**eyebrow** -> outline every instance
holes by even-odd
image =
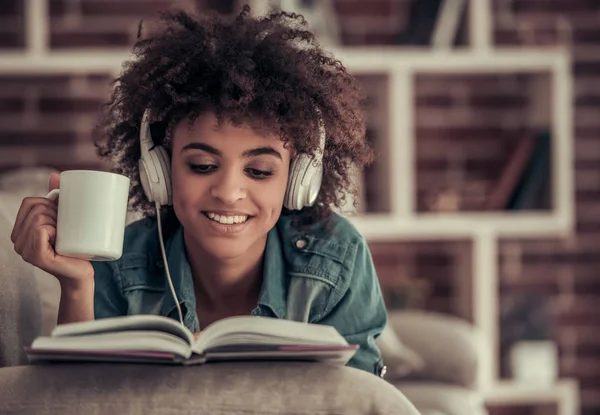
[[[263,155],[271,155],[283,160],[281,155],[278,151],[273,148],[268,146],[264,146],[244,151],[242,154],[245,157],[253,157]],[[205,151],[206,152],[218,156],[222,155],[221,151],[207,144],[198,142],[193,142],[184,146],[181,151],[196,149]]]

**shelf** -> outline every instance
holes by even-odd
[[[355,74],[368,73],[385,73],[406,70],[437,73],[460,72],[468,73],[487,72],[505,72],[544,71],[554,67],[568,65],[569,60],[567,50],[560,48],[551,48],[544,50],[529,48],[499,48],[491,52],[460,50],[452,51],[397,47],[398,46],[369,48],[359,47],[347,47],[332,49],[333,54]],[[113,73],[119,70],[124,61],[131,57],[130,53],[123,49],[104,49],[92,50],[54,51],[36,54],[3,52],[0,62],[0,73],[13,73],[108,72]]]
[[[483,392],[486,403],[530,403],[555,402],[558,396],[568,391],[577,391],[577,381],[569,379],[563,379],[557,381],[555,385],[542,386],[520,383],[513,381],[502,381],[497,383],[488,391]]]
[[[489,390],[482,393],[486,404],[535,404],[556,403],[558,407],[558,415],[575,415],[579,413],[579,394],[577,381],[570,379],[560,379],[556,384],[547,386],[539,386],[522,384],[511,381],[500,382],[496,384]]]
[[[2,53],[0,61],[0,74],[6,73],[13,74],[35,74],[70,73],[74,74],[85,73],[116,73],[130,56],[128,52],[120,49],[116,50],[105,50],[91,51],[87,49],[82,51],[74,50],[63,52],[53,51],[49,53],[32,54],[22,53]]]
[[[382,215],[375,214],[366,216],[348,216],[348,218],[362,235],[369,241],[402,240],[419,240],[469,238],[472,236],[472,229],[465,228],[464,226],[451,226],[441,229],[437,226],[433,226],[427,223],[418,223],[413,220],[409,220],[383,214]]]
[[[403,239],[454,239],[462,237],[471,237],[483,231],[489,232],[499,237],[528,237],[569,236],[572,231],[572,220],[568,217],[559,216],[555,213],[529,213],[498,213],[438,213],[420,214],[410,218],[403,218],[390,215],[382,215],[348,216],[348,218],[365,237],[372,240]]]
[[[377,47],[375,48],[344,48],[335,50],[334,53],[354,74],[367,73],[386,72],[398,70],[409,70],[434,73],[463,72],[467,73],[488,72],[492,71],[496,73],[501,72],[544,71],[559,65],[568,65],[568,54],[565,49],[555,48],[545,50],[525,48],[498,48],[490,52],[482,52],[463,50],[456,50],[452,51],[423,49],[400,49],[396,47]]]

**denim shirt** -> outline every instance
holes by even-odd
[[[347,365],[380,375],[384,366],[375,340],[387,323],[387,314],[371,255],[365,240],[347,219],[333,213],[330,227],[316,226],[300,229],[291,225],[292,217],[282,215],[275,226],[268,232],[263,267],[263,280],[257,307],[252,311],[252,315],[292,320],[334,326],[350,344],[357,344],[361,347]],[[95,317],[98,319],[123,315],[144,314],[162,315],[178,319],[177,309],[169,288],[160,249],[156,218],[146,218],[126,226],[123,255],[119,260],[108,262],[93,262],[95,273]],[[164,243],[169,269],[186,326],[193,332],[199,331],[192,273],[185,251],[182,226],[178,227]]]

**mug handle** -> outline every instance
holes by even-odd
[[[58,199],[60,189],[56,188],[58,189],[54,189],[47,194],[46,197],[48,199],[55,201]]]

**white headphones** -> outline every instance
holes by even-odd
[[[172,188],[170,174],[171,169],[169,156],[165,148],[154,144],[151,134],[149,121],[149,110],[147,109],[143,116],[140,129],[140,137],[141,157],[139,161],[139,173],[142,186],[148,200],[163,205],[172,205]],[[326,132],[320,110],[315,108],[318,115],[319,133],[320,137],[319,146],[313,157],[304,153],[298,154],[292,162],[283,205],[290,210],[300,210],[304,207],[313,205],[317,198],[322,183],[323,171],[322,161],[325,145]]]
[[[141,157],[139,161],[139,171],[141,184],[148,200],[152,202],[157,202],[161,205],[172,205],[172,188],[170,176],[171,169],[169,156],[164,146],[154,145],[150,130],[149,115],[149,110],[146,110],[143,116],[140,129],[140,137]]]

